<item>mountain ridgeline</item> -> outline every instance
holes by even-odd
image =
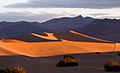
[[[57,33],[67,33],[68,31],[68,34],[70,30],[73,30],[81,33],[84,34],[94,37],[103,39],[115,42],[120,42],[120,37],[119,39],[120,35],[120,20],[116,19],[96,19],[89,17],[82,17],[81,15],[76,17],[70,18],[71,17],[56,18],[49,20],[45,22],[40,23],[36,22],[28,22],[24,21],[16,22],[0,22],[0,38],[8,38],[12,37],[26,35],[24,34],[37,33],[43,35],[45,35],[44,32],[50,32],[55,34]],[[62,35],[64,36],[66,34]]]

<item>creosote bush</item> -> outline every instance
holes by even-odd
[[[111,60],[107,62],[104,66],[105,70],[108,71],[120,71],[120,66],[118,62],[114,60]]]
[[[96,54],[102,54],[100,52],[96,52]]]
[[[65,55],[63,60],[60,60],[58,64],[57,63],[57,67],[65,67],[78,66],[78,63],[76,59],[74,59],[74,57],[67,55]]]
[[[0,71],[0,73],[26,73],[25,69],[21,66],[16,66],[14,67],[10,67],[3,70],[2,68]]]
[[[117,53],[117,56],[120,56],[120,53]]]

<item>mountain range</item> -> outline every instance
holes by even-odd
[[[20,36],[32,33],[37,33],[43,35],[45,35],[44,32],[48,32],[56,34],[65,33],[69,32],[68,33],[72,30],[76,31],[80,33],[94,37],[103,39],[115,42],[120,42],[120,31],[119,33],[120,27],[120,20],[118,19],[97,19],[89,17],[83,17],[80,15],[75,17],[70,17],[56,18],[49,20],[45,22],[40,23],[38,22],[28,22],[24,21],[14,22],[5,22],[7,21],[0,22],[0,38],[8,38],[13,37]],[[64,36],[68,34],[64,34],[65,35],[61,35]]]

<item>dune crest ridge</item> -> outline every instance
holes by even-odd
[[[49,33],[45,32],[43,33],[47,34],[47,36],[43,36],[35,33],[31,33],[32,35],[42,38],[50,40],[58,40],[54,35],[53,33]]]

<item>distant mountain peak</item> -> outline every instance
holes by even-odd
[[[83,19],[83,16],[81,15],[74,17],[76,19]]]

